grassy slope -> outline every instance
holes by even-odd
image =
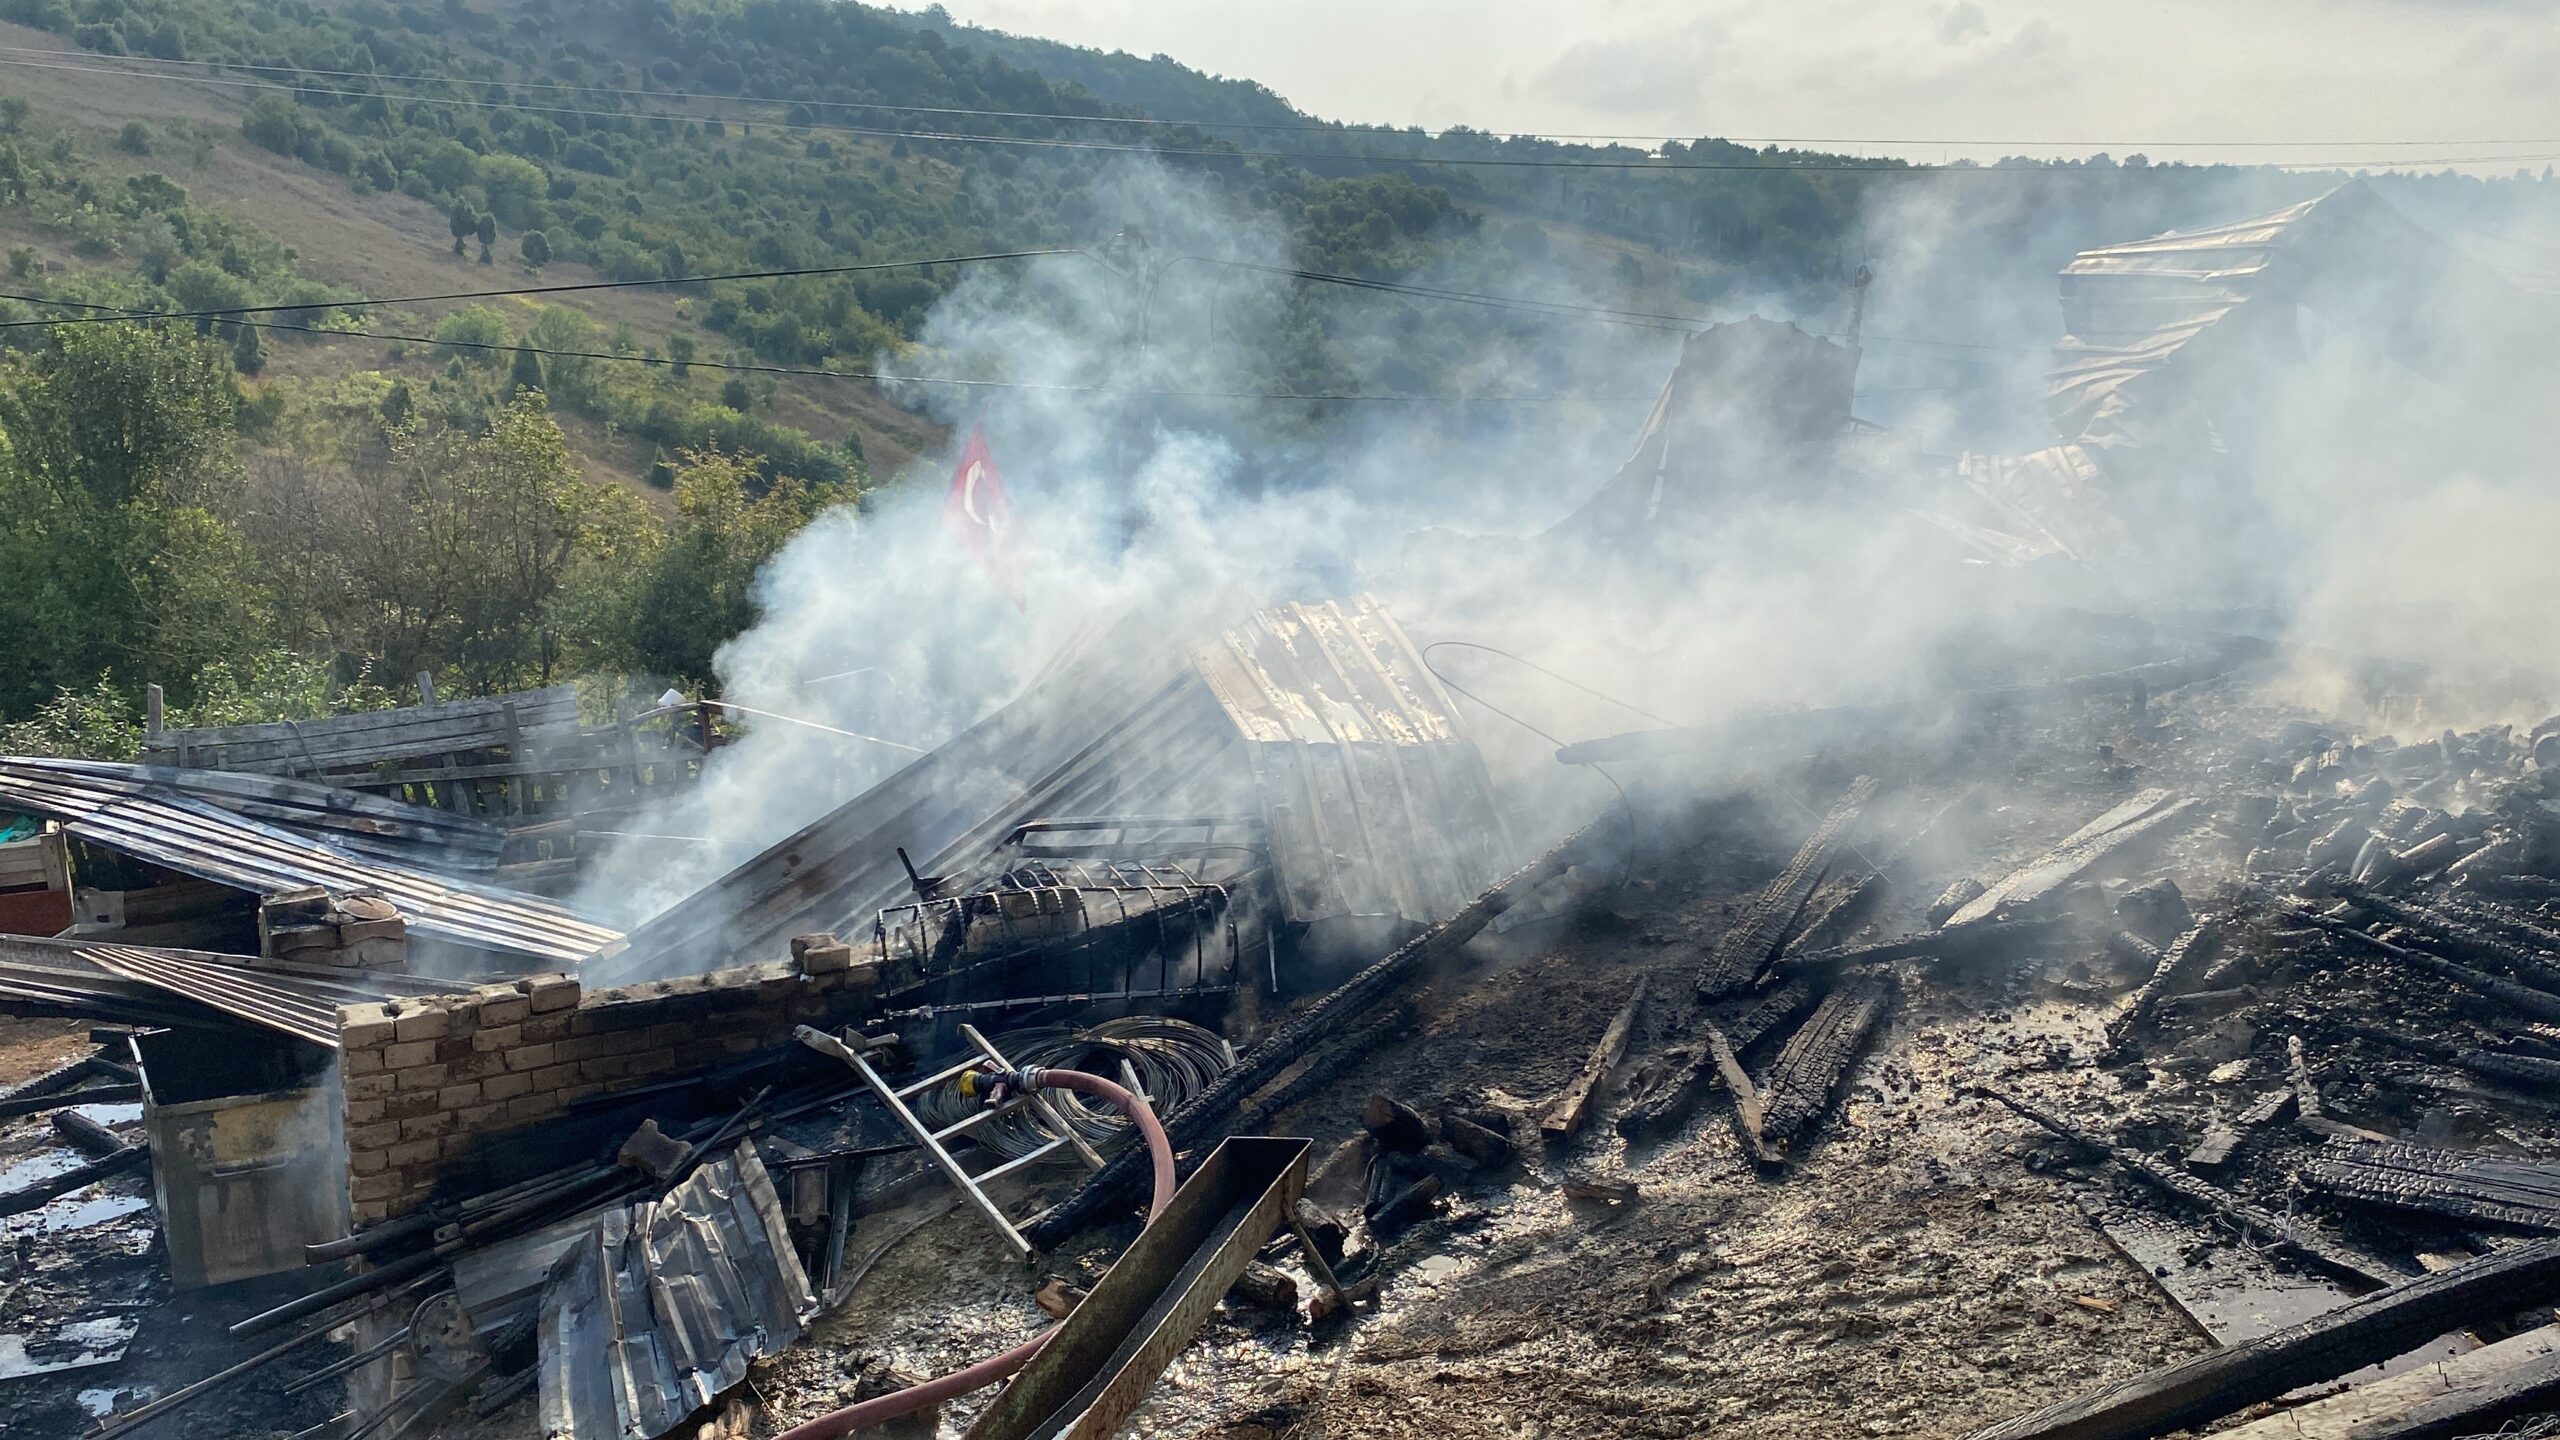
[[[238,129],[250,92],[201,80],[117,77],[10,66],[0,72],[0,90],[31,102],[30,132],[65,129],[101,170],[117,177],[157,170],[186,188],[197,201],[230,209],[298,250],[300,269],[310,277],[368,295],[443,293],[520,285],[574,283],[602,278],[584,265],[555,261],[536,274],[512,257],[512,239],[502,239],[495,266],[455,257],[442,211],[397,193],[354,194],[345,180],[251,144]],[[939,424],[891,404],[872,385],[814,377],[779,377],[770,417],[826,440],[858,430],[873,474],[884,479],[945,439]],[[364,369],[406,374],[422,382],[436,364],[415,347],[397,364],[379,339],[338,339],[269,332],[267,379],[334,376]],[[568,296],[552,301],[584,311],[605,327],[627,324],[644,346],[662,350],[668,333],[691,333],[704,360],[722,357],[731,344],[680,314],[678,293],[633,288]],[[627,482],[655,500],[663,496],[638,482],[651,457],[647,447],[608,436],[601,425],[564,414],[563,425],[591,474]],[[0,210],[0,245],[33,244],[51,267],[123,266],[130,261],[78,259],[60,239],[37,234],[22,211]],[[436,304],[382,313],[378,330],[424,335],[455,304]],[[119,154],[109,143],[127,121],[139,119],[155,132],[155,153],[141,157]],[[64,49],[61,36],[0,22],[0,45]],[[172,121],[185,128],[185,139],[169,135]]]

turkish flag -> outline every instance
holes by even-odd
[[[1027,608],[1022,573],[1012,549],[1013,516],[1004,483],[988,449],[982,429],[973,427],[956,467],[942,513],[943,525],[970,551],[995,587],[1019,609]]]

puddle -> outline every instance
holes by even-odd
[[[86,1162],[83,1158],[69,1148],[48,1148],[12,1164],[0,1172],[0,1191],[14,1191],[69,1172]]]
[[[103,1419],[113,1413],[116,1400],[122,1392],[118,1389],[89,1389],[78,1392],[77,1402],[86,1414],[93,1418]]]

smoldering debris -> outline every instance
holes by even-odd
[[[1416,435],[1367,435],[1325,459],[1342,481],[1240,494],[1237,434],[1065,388],[986,423],[1025,481],[1018,575],[947,545],[929,483],[813,525],[762,578],[769,619],[725,651],[721,697],[425,703],[325,735],[166,734],[140,767],[0,763],[0,799],[37,817],[7,870],[71,929],[0,946],[0,994],[14,1010],[112,1026],[0,1100],[14,1234],[0,1334],[27,1337],[0,1412],[57,1427],[103,1392],[102,1436],[199,1422],[330,1435],[1005,1433],[1386,1434],[1527,1413],[1554,1434],[2159,1435],[2351,1380],[2336,1402],[2414,1434],[2480,1433],[2560,1401],[2539,1307],[2560,1298],[2560,1145],[2560,695],[2517,634],[2429,560],[2359,570],[2360,602],[2437,618],[2382,654],[2339,625],[2334,571],[2373,515],[2350,486],[2305,509],[2307,372],[2385,362],[2436,377],[2406,440],[2500,408],[2550,320],[2539,301],[2352,187],[2255,220],[2088,248],[2068,266],[2047,444],[1941,456],[1857,418],[1858,336],[1744,316],[1636,358],[1658,384],[1619,466],[1547,477],[1548,504],[1404,479]],[[1169,388],[1200,348],[1132,344],[1106,271],[1034,271],[948,300],[927,336],[946,355],[1072,377],[1108,335],[1134,389]],[[2496,449],[2441,455],[2448,482]]]

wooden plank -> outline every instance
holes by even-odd
[[[2194,806],[2194,798],[2172,800],[2165,789],[2146,790],[2098,817],[2043,854],[1999,880],[1955,912],[1945,923],[1949,928],[1980,922],[2004,911],[2015,911],[2041,901],[2142,837],[2158,833],[2162,827]]]
[[[2481,1432],[2518,1410],[2560,1394],[2560,1327],[2545,1326],[2428,1366],[2362,1386],[2217,1433],[2217,1440],[2416,1440],[2420,1438]]]
[[[1749,987],[1794,931],[1810,896],[1829,869],[1845,834],[1877,787],[1873,778],[1860,776],[1804,842],[1785,868],[1769,882],[1733,926],[1718,940],[1700,974],[1696,989],[1702,999],[1715,1000]]]
[[[1703,1039],[1717,1071],[1733,1098],[1737,1123],[1743,1142],[1755,1159],[1763,1163],[1774,1164],[1784,1160],[1784,1148],[1771,1143],[1767,1136],[1764,1110],[1759,1093],[1722,1030],[1711,1022],[1702,1022]]]
[[[2197,921],[2163,952],[2152,974],[2127,1000],[2117,1015],[2106,1024],[2108,1048],[2120,1048],[2132,1031],[2145,1022],[2171,988],[2182,981],[2194,966],[2210,960],[2222,943],[2225,923],[2218,917],[2208,916]]]
[[[1620,1135],[1633,1139],[1655,1136],[1677,1127],[1709,1089],[1721,1079],[1721,1068],[1712,1048],[1702,1043],[1698,1050],[1633,1099],[1616,1123]],[[1757,1005],[1718,1030],[1738,1058],[1805,1008],[1814,999],[1812,989],[1803,981],[1791,980],[1768,993]]]
[[[2180,1362],[2112,1383],[1976,1431],[1970,1440],[2145,1440],[2214,1419],[2311,1384],[2325,1382],[2390,1358],[2445,1332],[2474,1323],[2484,1317],[2560,1300],[2560,1238],[2510,1248],[2440,1273],[2415,1277],[2352,1300],[2330,1312],[2246,1343],[2210,1351]]]
[[[2398,1142],[2331,1142],[2302,1167],[2300,1178],[2310,1188],[2348,1200],[2545,1231],[2560,1231],[2560,1165],[2492,1155],[2436,1149]]]
[[[1583,1126],[1599,1087],[1623,1058],[1647,987],[1646,978],[1640,975],[1623,1005],[1609,1023],[1580,1071],[1558,1096],[1542,1122],[1542,1131],[1550,1141],[1570,1140]]]

